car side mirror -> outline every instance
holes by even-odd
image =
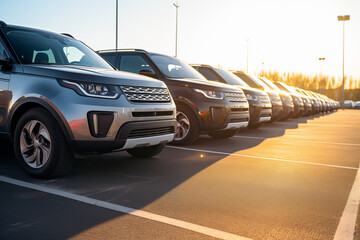
[[[12,68],[13,63],[14,63],[11,59],[7,58],[5,59],[0,59],[0,62],[1,70],[11,70]]]
[[[143,69],[139,71],[139,74],[142,75],[153,78],[157,78],[157,76],[153,70],[149,69]]]

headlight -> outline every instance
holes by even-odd
[[[220,92],[218,92],[210,90],[193,89],[195,92],[200,93],[206,97],[212,99],[224,99],[224,93]]]
[[[259,97],[255,94],[246,94],[247,100],[250,101],[258,101]]]
[[[120,94],[120,88],[117,86],[85,82],[78,82],[66,80],[58,80],[59,84],[64,87],[72,89],[80,95],[84,96],[101,98],[114,99],[118,98]]]

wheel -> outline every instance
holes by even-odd
[[[162,151],[165,146],[165,144],[160,144],[156,145],[147,147],[139,147],[131,149],[127,149],[126,151],[131,155],[138,158],[149,158],[156,155]]]
[[[225,130],[221,130],[210,132],[209,131],[208,135],[214,138],[218,138],[223,139],[229,138],[235,135],[238,131],[238,129],[229,129]]]
[[[73,155],[68,146],[64,135],[52,115],[42,108],[34,108],[25,113],[19,120],[15,128],[13,144],[14,146],[15,157],[26,172],[30,175],[36,178],[51,178],[60,176],[66,173],[71,168],[73,161]]]
[[[250,129],[259,129],[257,128],[261,127],[262,123],[258,123],[254,124],[249,124],[247,127]]]
[[[178,107],[177,105],[177,131],[175,134],[174,140],[173,140],[172,144],[179,145],[191,144],[195,142],[197,140],[200,133],[200,128],[199,123],[195,115],[191,109],[183,105],[179,105]]]

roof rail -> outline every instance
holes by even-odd
[[[7,27],[8,26],[5,22],[0,20],[0,26],[3,27]]]
[[[60,34],[74,39],[75,39],[71,34],[67,33],[62,33]]]
[[[111,49],[99,50],[95,52],[106,52],[121,51],[138,51],[147,52],[147,51],[143,49],[130,48],[127,48],[123,49]]]

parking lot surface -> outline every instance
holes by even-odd
[[[15,161],[9,144],[1,143],[0,180],[0,239],[193,239],[211,239],[215,238],[234,239],[333,239],[336,233],[343,237],[341,221],[347,221],[357,215],[356,229],[351,232],[353,239],[360,239],[359,212],[344,211],[349,205],[349,196],[355,197],[351,203],[357,205],[360,155],[360,111],[352,110],[333,112],[268,124],[257,130],[246,129],[230,139],[222,140],[202,136],[196,144],[189,146],[167,146],[163,152],[151,159],[134,159],[125,152],[106,154],[77,160],[72,171],[64,177],[51,180],[38,180],[27,176]]]

